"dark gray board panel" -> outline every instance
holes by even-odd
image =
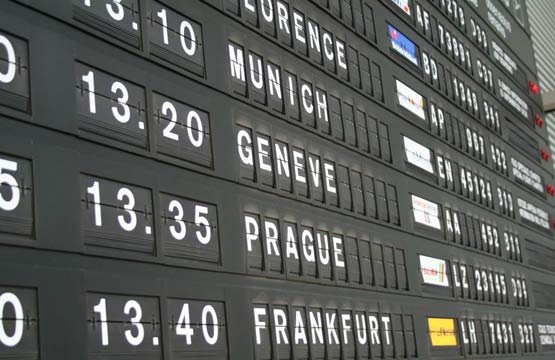
[[[552,212],[553,202],[543,189],[554,177],[530,150],[542,145],[541,134],[522,127],[508,107],[489,93],[501,113],[501,132],[486,122],[480,123],[439,91],[433,79],[419,74],[391,50],[385,24],[392,24],[442,66],[460,74],[464,83],[488,93],[487,86],[439,52],[380,4],[340,1],[295,4],[295,8],[333,33],[333,60],[318,65],[318,53],[278,34],[279,47],[271,35],[280,28],[263,23],[267,8],[258,8],[258,18],[245,17],[245,22],[261,21],[262,27],[240,25],[237,18],[199,3],[195,7],[163,0],[170,26],[169,51],[152,52],[153,19],[165,16],[151,1],[96,2],[105,25],[74,19],[73,3],[22,1],[33,8],[6,2],[5,31],[28,43],[32,112],[2,106],[0,158],[8,161],[1,171],[2,184],[18,184],[0,192],[4,212],[20,191],[16,217],[26,226],[1,228],[2,262],[0,300],[7,301],[2,312],[2,346],[18,338],[17,304],[10,292],[22,299],[26,325],[22,338],[29,358],[110,358],[109,352],[148,358],[210,358],[214,359],[289,358],[354,358],[409,357],[428,358],[501,356],[505,358],[548,358],[553,312],[547,299],[554,286],[553,274],[530,244],[540,244],[551,251],[551,232],[521,220],[537,207]],[[110,77],[98,83],[102,130],[82,131],[78,118],[78,100],[91,112],[91,97],[75,87],[86,73],[75,72],[81,62]],[[255,77],[247,75],[245,83],[230,81],[229,39],[262,58],[269,67],[260,90]],[[103,28],[121,9],[139,23],[139,44],[121,36],[114,38]],[[457,346],[433,346],[429,317],[452,320]],[[401,101],[400,94],[416,96],[395,81],[424,96],[424,107]],[[270,74],[278,69],[296,85],[282,88]],[[298,91],[296,110],[279,100],[278,88],[283,98]],[[126,131],[139,128],[141,121],[146,125],[138,143]],[[318,341],[318,328],[307,325],[321,314],[323,341]],[[358,324],[364,319],[367,341],[363,344]],[[298,320],[304,322],[308,343],[304,345]],[[453,181],[448,180],[445,159],[451,160]],[[524,199],[528,213],[520,214],[517,199]],[[224,10],[234,1],[215,3]],[[252,137],[242,137],[237,145],[241,128]],[[520,128],[527,138],[517,143]],[[268,5],[267,0],[242,4]],[[258,347],[257,334],[267,341]],[[228,93],[244,90],[247,97]],[[70,336],[58,329],[72,329]]]

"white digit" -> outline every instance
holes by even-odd
[[[211,229],[210,224],[208,220],[204,215],[208,215],[208,208],[200,205],[195,205],[195,223],[198,225],[203,225],[206,230],[206,234],[202,236],[202,232],[200,230],[196,231],[196,235],[199,242],[205,245],[209,243],[211,239]]]
[[[123,114],[119,113],[117,106],[113,106],[111,109],[113,114],[117,121],[124,123],[128,122],[130,118],[130,109],[127,103],[129,97],[128,92],[125,86],[121,82],[117,81],[112,84],[111,89],[112,93],[117,94],[118,90],[121,92],[121,96],[117,99],[118,105],[121,105],[123,109]]]
[[[106,8],[109,14],[113,19],[117,21],[121,21],[124,17],[124,9],[122,5],[121,4],[121,0],[112,0],[112,4],[106,4]],[[112,5],[115,5],[116,9],[117,10],[114,10]]]
[[[478,291],[482,291],[481,279],[479,270],[477,268],[474,273],[476,282],[476,287]]]
[[[163,40],[164,44],[168,44],[168,37],[167,22],[167,18],[166,11],[164,8],[157,13],[157,16],[162,19],[162,26]]]
[[[20,199],[20,189],[18,186],[16,178],[12,175],[7,173],[2,172],[3,169],[10,171],[17,171],[17,162],[11,161],[4,159],[0,159],[0,186],[5,183],[11,190],[12,195],[10,201],[3,198],[0,192],[0,209],[7,211],[11,211],[15,209],[19,205]]]
[[[94,181],[92,186],[91,186],[87,188],[87,193],[92,195],[93,197],[94,209],[95,225],[98,226],[102,226],[101,210],[99,185],[98,181]]]
[[[218,341],[219,331],[218,321],[216,312],[213,306],[209,305],[205,305],[203,309],[202,314],[202,328],[204,337],[206,341],[209,345],[214,345]],[[208,325],[207,316],[210,315],[212,321],[212,325],[213,333],[211,337],[208,331]]]
[[[13,46],[7,37],[0,35],[0,45],[3,45],[5,47],[7,55],[7,62],[8,64],[6,73],[0,73],[0,82],[5,83],[10,83],[15,78],[16,72],[16,55]]]
[[[90,70],[87,74],[82,76],[82,81],[86,82],[88,86],[89,98],[89,109],[90,113],[95,114],[96,112],[95,90],[94,73]]]
[[[180,38],[182,47],[184,51],[187,55],[192,56],[195,54],[196,50],[196,36],[193,29],[192,25],[187,21],[185,21],[185,20],[181,22],[180,29]],[[190,38],[185,37],[185,30],[189,31],[190,37]],[[190,41],[190,46],[187,45],[186,41],[188,38]]]
[[[101,298],[98,304],[94,306],[93,310],[98,313],[100,314],[101,330],[101,337],[102,345],[104,346],[108,346],[109,344],[108,329],[107,319],[106,302],[105,298]]]
[[[194,334],[194,329],[190,325],[190,319],[189,304],[183,304],[182,310],[180,315],[178,321],[176,328],[176,334],[179,335],[185,336],[187,346],[190,345],[192,341],[192,337]]]
[[[118,221],[121,227],[126,231],[130,231],[134,230],[137,224],[137,218],[136,214],[133,209],[135,204],[135,200],[132,192],[127,188],[120,188],[117,194],[117,198],[119,201],[123,201],[123,198],[127,198],[128,202],[123,206],[124,210],[130,216],[130,221],[126,222],[124,215],[118,215]]]
[[[162,104],[162,108],[161,110],[163,115],[168,116],[168,111],[170,114],[170,121],[163,131],[163,136],[179,142],[179,135],[172,132],[172,131],[176,124],[177,118],[177,111],[174,105],[170,101],[166,101]]]
[[[142,310],[140,304],[134,300],[130,300],[125,303],[124,309],[124,314],[129,315],[132,309],[136,315],[130,319],[131,325],[135,327],[137,331],[137,335],[134,337],[131,330],[126,330],[125,333],[126,340],[133,346],[137,346],[141,344],[144,338],[144,325],[140,322],[142,317]]]
[[[186,235],[186,228],[185,223],[183,220],[183,208],[180,202],[176,200],[172,200],[169,204],[168,211],[173,212],[175,208],[177,211],[177,215],[174,216],[174,220],[179,226],[180,230],[178,232],[173,224],[169,227],[171,235],[177,240],[183,240]]]
[[[24,323],[23,319],[24,315],[23,309],[21,303],[19,299],[15,294],[7,292],[0,295],[0,316],[4,317],[4,308],[7,303],[9,303],[13,306],[15,318],[15,325],[12,336],[9,336],[6,332],[4,326],[3,321],[0,321],[0,342],[4,345],[8,347],[14,347],[20,342],[23,335]]]
[[[91,0],[84,0],[84,5],[90,7],[91,5]]]
[[[187,125],[188,137],[192,145],[198,148],[198,147],[202,146],[203,142],[203,126],[199,114],[195,111],[189,111],[187,118]],[[194,131],[196,131],[199,137],[195,139]],[[194,119],[196,127],[193,129],[192,122]]]

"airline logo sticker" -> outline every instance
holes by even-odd
[[[404,144],[407,161],[412,164],[434,175],[434,170],[432,160],[432,152],[426,147],[418,143],[407,137],[404,137]]]
[[[411,10],[409,4],[409,0],[392,0],[392,2],[405,12],[407,15],[411,16]]]
[[[388,24],[388,34],[392,48],[401,55],[415,65],[419,67],[417,52],[417,48],[415,44],[408,38],[394,27]]]
[[[555,345],[555,325],[537,325],[539,334],[540,340],[541,345]]]
[[[449,287],[449,282],[446,271],[446,261],[439,259],[422,255],[419,256],[420,262],[420,270],[424,283],[429,284],[436,285],[444,287]]]
[[[452,346],[456,346],[458,345],[456,332],[455,327],[455,320],[452,318],[428,318],[428,325],[430,338],[432,346],[437,347]]]
[[[441,230],[441,224],[439,216],[439,206],[432,202],[414,195],[412,195],[412,203],[414,219],[418,223],[435,228],[436,229]]]
[[[397,92],[399,104],[406,109],[416,115],[423,120],[427,120],[426,119],[424,108],[424,101],[423,96],[418,93],[397,79],[396,82]]]
[[[550,230],[549,219],[549,214],[544,210],[518,197],[517,201],[519,208],[519,214],[521,218],[531,222],[546,229]]]

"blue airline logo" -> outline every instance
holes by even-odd
[[[390,39],[391,45],[395,51],[402,55],[405,58],[415,65],[419,66],[417,53],[417,49],[415,44],[403,34],[394,27],[388,24],[388,34]]]

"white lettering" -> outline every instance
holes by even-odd
[[[255,331],[256,342],[259,346],[261,343],[261,330],[266,328],[266,322],[261,320],[260,319],[261,316],[266,316],[266,309],[264,308],[259,308],[255,307],[254,309],[254,313]]]
[[[326,178],[326,190],[332,193],[336,193],[335,182],[335,176],[334,172],[335,170],[333,164],[328,163],[324,163],[324,171]]]
[[[229,43],[229,55],[230,59],[231,75],[239,80],[244,82],[245,80],[244,57],[243,50]]]
[[[259,228],[257,220],[254,217],[246,215],[245,218],[245,226],[247,245],[247,249],[250,253],[252,250],[252,242],[257,241],[258,241],[259,233]]]

